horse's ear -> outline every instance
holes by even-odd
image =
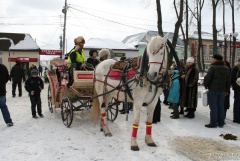
[[[163,37],[162,42],[163,40],[163,44],[165,44],[167,41],[169,33],[168,33]]]
[[[147,42],[150,42],[151,38],[149,35],[146,35],[146,38]]]

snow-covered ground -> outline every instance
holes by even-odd
[[[129,161],[164,161],[211,160],[240,160],[240,141],[225,140],[218,135],[230,133],[240,137],[240,124],[236,124],[232,122],[232,115],[233,111],[231,106],[227,114],[226,125],[222,128],[216,128],[210,129],[203,126],[209,122],[209,108],[202,106],[201,98],[199,98],[199,106],[198,106],[195,119],[189,119],[182,117],[176,120],[169,118],[171,110],[166,106],[162,104],[162,113],[161,122],[153,125],[153,138],[158,147],[149,147],[144,143],[145,129],[146,111],[143,107],[138,133],[138,143],[141,150],[136,152],[130,150],[130,142],[132,127],[132,112],[130,112],[128,121],[125,121],[125,115],[119,114],[118,118],[113,122],[109,122],[110,129],[113,135],[112,137],[105,137],[99,130],[99,126],[94,124],[89,117],[89,111],[78,112],[74,112],[74,119],[70,129],[64,126],[61,118],[60,109],[56,109],[56,113],[50,113],[47,104],[47,88],[48,84],[45,84],[45,88],[42,92],[42,106],[44,118],[33,119],[31,116],[30,101],[27,92],[23,89],[23,97],[11,98],[11,83],[7,83],[7,104],[14,123],[14,127],[7,127],[0,116],[0,155],[1,161],[66,161],[88,161],[92,160],[99,161],[120,161],[124,160]]]

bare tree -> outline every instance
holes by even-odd
[[[195,2],[194,2],[196,6],[194,10],[189,6],[188,7],[188,8],[191,12],[193,16],[197,21],[198,41],[197,60],[198,66],[200,72],[204,72],[205,68],[204,58],[203,51],[202,34],[202,11],[204,4],[204,0],[195,0]]]
[[[184,36],[185,37],[184,40],[184,63],[187,59],[188,53],[188,44],[189,38],[188,40],[189,35],[188,37],[189,27],[189,19],[188,4],[188,0],[185,0],[186,5],[185,6],[185,13],[186,19],[185,17],[186,24],[185,22],[186,26],[185,28],[186,30],[186,37]]]
[[[202,11],[204,3],[204,0],[198,0],[196,1],[197,3],[197,18],[198,34],[198,51],[197,58],[199,66],[199,70],[200,72],[204,72],[205,70],[204,56],[203,51],[202,35]]]
[[[227,34],[226,33],[225,20],[225,0],[222,0],[223,15],[223,35]],[[224,40],[224,60],[227,60],[227,41],[225,37]]]
[[[183,19],[183,8],[184,0],[179,0],[179,12],[177,8],[176,0],[174,0],[173,4],[174,4],[175,11],[177,16],[177,22],[175,24],[174,34],[173,36],[172,43],[174,50],[176,47],[179,34],[179,30],[181,26]],[[171,65],[171,64],[173,57],[174,56],[170,55],[168,57],[168,66]]]
[[[156,0],[157,11],[158,19],[157,24],[159,36],[160,35],[164,36],[163,35],[162,20],[162,16],[161,5],[161,1],[160,0]]]
[[[176,3],[176,0],[174,0],[174,6],[177,17],[177,22],[175,24],[174,34],[172,42],[173,47],[175,48],[177,44],[177,40],[179,35],[179,30],[181,26],[183,19],[183,4],[184,0],[178,0],[180,1],[179,10],[180,11],[178,11]]]
[[[181,28],[184,44],[184,62],[186,62],[188,54],[188,42],[189,38],[188,40],[189,35],[188,37],[189,27],[189,20],[188,5],[188,0],[185,0],[185,9],[184,7],[185,11],[185,32],[183,26],[181,23]]]
[[[232,11],[232,33],[235,33],[235,0],[229,0],[229,3],[231,7]],[[233,38],[233,48],[232,53],[229,54],[232,55],[231,66],[233,67],[235,62],[235,58],[236,46],[236,37],[235,37],[231,34],[230,36],[234,37]],[[231,56],[230,57],[231,59]]]
[[[213,17],[212,30],[213,28],[213,54],[216,54],[217,52],[217,36],[218,32],[216,26],[216,11],[219,1],[220,0],[212,0]]]

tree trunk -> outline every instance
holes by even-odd
[[[225,21],[225,0],[222,0],[223,8],[223,35],[226,34]],[[224,59],[226,62],[227,58],[227,41],[225,37],[224,39]]]
[[[184,43],[184,62],[186,62],[188,55],[188,40],[189,42],[188,38],[188,34],[189,30],[188,31],[189,28],[188,27],[189,23],[188,25],[189,21],[188,6],[188,0],[185,0],[186,6],[186,35]]]
[[[177,44],[177,40],[179,35],[179,29],[181,26],[183,19],[183,1],[185,0],[180,0],[180,3],[179,14],[177,22],[175,24],[175,28],[173,37],[172,42],[173,48],[175,49]],[[173,57],[172,55],[169,55],[168,60],[168,64],[171,64]],[[177,9],[176,4],[176,0],[174,0],[174,4],[176,13],[178,12]]]
[[[216,20],[216,11],[217,5],[219,0],[216,0],[216,3],[215,0],[212,0],[213,14],[213,22],[212,26],[213,32],[213,54],[217,54],[217,35]]]
[[[161,4],[160,0],[156,0],[157,11],[158,19],[157,25],[158,29],[158,34],[162,36],[163,36],[162,21],[161,5]]]
[[[204,0],[200,0],[196,1],[197,14],[196,18],[197,20],[198,36],[198,46],[197,57],[197,61],[200,74],[201,73],[205,71],[205,67],[204,58],[203,49],[202,36],[201,21],[201,12],[204,4]]]
[[[232,7],[232,33],[235,33],[235,14],[234,16],[235,12],[234,14],[235,6],[235,2],[236,1],[232,0],[231,9]],[[231,67],[233,67],[235,63],[235,59],[236,45],[236,37],[232,36],[233,38],[233,48],[232,53],[229,54],[232,54],[232,60]]]

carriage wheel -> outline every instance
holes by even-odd
[[[49,84],[48,89],[48,106],[51,113],[53,113],[52,99],[51,88]]]
[[[62,99],[61,108],[61,114],[63,122],[64,125],[68,127],[70,127],[71,124],[73,120],[73,107],[71,102],[68,96],[64,96]]]
[[[117,118],[118,112],[118,106],[119,104],[115,98],[112,98],[111,103],[110,101],[107,109],[107,120],[112,121],[112,122]]]

